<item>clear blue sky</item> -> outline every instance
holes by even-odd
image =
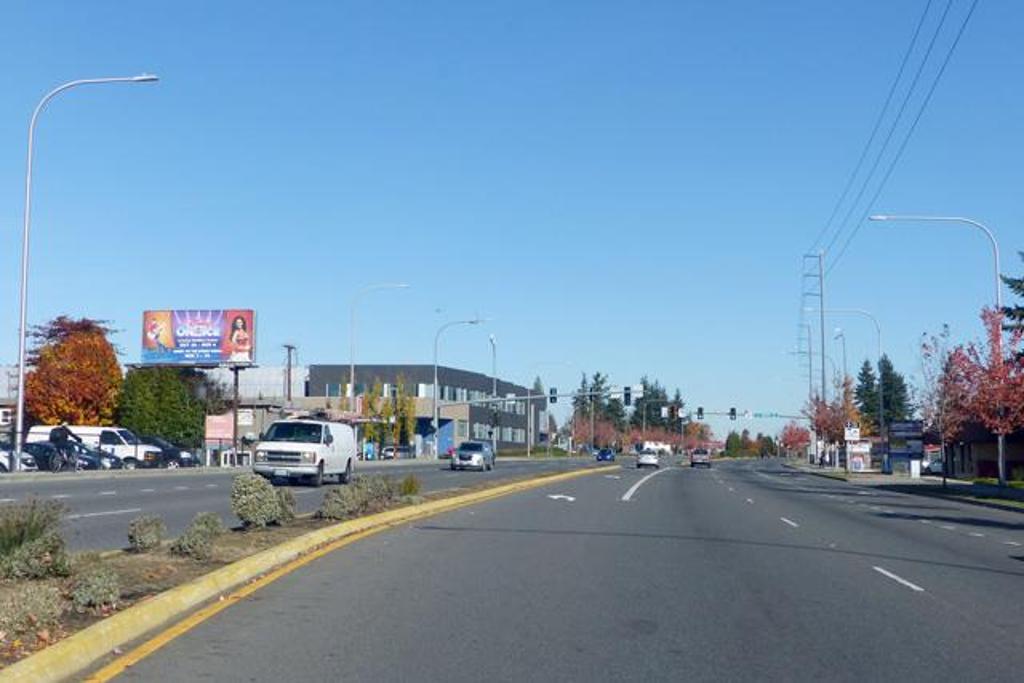
[[[579,381],[572,367],[605,371],[620,385],[650,374],[705,408],[798,411],[807,383],[792,355],[799,311],[799,261],[827,217],[863,145],[924,2],[391,2],[279,3],[224,2],[9,3],[0,34],[0,222],[4,235],[0,274],[0,362],[16,358],[17,280],[26,127],[32,108],[46,89],[72,78],[154,72],[160,84],[79,89],[55,99],[39,127],[30,309],[34,324],[62,313],[113,320],[125,362],[137,360],[141,311],[147,308],[254,307],[258,312],[258,362],[281,363],[283,342],[298,343],[302,362],[347,362],[349,297],[363,283],[403,279],[414,289],[374,294],[360,310],[359,362],[430,362],[434,330],[441,321],[478,314],[496,319],[484,329],[453,329],[443,341],[443,363],[489,372],[488,332],[498,337],[500,373],[525,382],[537,373],[561,389]],[[876,207],[887,212],[961,213],[990,223],[1003,242],[1005,270],[1021,272],[1024,100],[1021,89],[1024,7],[1005,0],[983,0],[911,144]],[[992,297],[989,255],[982,237],[963,228],[865,226],[828,283],[830,305],[867,307],[880,317],[897,368],[915,374],[919,335],[948,321],[958,339],[977,336],[976,311]],[[874,352],[873,332],[861,320],[829,321],[830,353],[840,363],[831,329],[848,330],[850,365]],[[936,54],[941,56],[969,0],[956,0]],[[750,428],[775,431],[781,424],[754,422]]]

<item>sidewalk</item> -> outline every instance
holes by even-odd
[[[916,479],[905,476],[870,473],[850,473],[826,467],[821,468],[800,462],[785,462],[785,467],[817,476],[842,480],[857,485],[889,490],[916,495],[924,495],[959,501],[997,509],[1024,512],[1024,490],[1009,487],[1003,488],[990,484],[976,483],[965,480],[946,478],[947,486],[943,488],[941,477],[926,476]]]

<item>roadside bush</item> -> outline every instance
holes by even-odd
[[[121,595],[119,578],[116,572],[108,566],[95,565],[84,570],[75,580],[71,594],[72,602],[76,610],[80,612],[90,608],[100,611],[116,607]]]
[[[329,490],[325,495],[321,507],[317,513],[317,517],[325,519],[341,520],[384,509],[397,497],[400,487],[391,477],[380,475],[366,475],[356,478],[350,485]]]
[[[213,513],[206,512],[197,514],[188,528],[172,544],[169,551],[173,554],[188,557],[198,561],[206,561],[212,557],[213,540],[225,530],[219,516]]]
[[[0,576],[7,578],[43,578],[49,576],[64,576],[69,572],[69,562],[63,538],[60,533],[60,526],[65,510],[64,506],[54,501],[42,501],[31,499],[27,501],[0,506]]]
[[[280,515],[279,522],[289,522],[295,519],[296,515],[296,500],[294,494],[290,488],[277,488],[275,491],[280,509]]]
[[[362,506],[362,502],[365,496],[365,492],[353,485],[329,489],[324,496],[322,503],[316,514],[317,518],[332,520],[343,520],[357,515]]]
[[[399,489],[399,495],[403,497],[408,496],[413,496],[418,495],[421,489],[421,484],[419,480],[415,475],[409,474],[401,482]]]
[[[256,527],[261,528],[280,521],[281,517],[281,506],[274,488],[266,479],[259,475],[250,473],[236,476],[232,486],[231,499],[232,509],[235,514],[242,522],[245,527]]]
[[[8,637],[15,636],[51,627],[57,624],[64,609],[64,601],[60,590],[51,584],[34,582],[23,586],[0,598],[0,630],[6,633]]]
[[[160,547],[166,528],[165,524],[159,516],[151,515],[142,515],[134,519],[129,523],[128,536],[130,549],[134,552],[144,553]]]

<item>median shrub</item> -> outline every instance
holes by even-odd
[[[43,630],[57,625],[64,610],[64,601],[61,591],[55,586],[45,582],[33,582],[18,586],[16,590],[11,590],[0,597],[0,629],[8,639]]]
[[[155,515],[142,515],[129,522],[128,535],[130,550],[137,553],[145,553],[160,547],[166,530],[166,526],[161,518]]]
[[[96,565],[86,568],[76,577],[71,593],[72,603],[77,611],[81,612],[90,609],[100,612],[115,608],[121,596],[120,581],[117,573],[109,567],[101,565]]]
[[[321,506],[317,513],[317,517],[325,519],[341,520],[381,510],[385,508],[395,500],[401,487],[390,477],[379,475],[365,475],[356,478],[350,485],[329,490],[325,495]]]
[[[213,543],[216,537],[224,532],[224,527],[219,517],[215,513],[206,512],[197,514],[187,529],[172,544],[169,551],[173,554],[188,557],[198,561],[206,561],[212,557]]]
[[[414,496],[418,495],[421,489],[421,484],[419,480],[415,475],[409,474],[401,482],[399,489],[399,495],[403,497],[410,496]]]
[[[64,540],[60,532],[60,526],[65,510],[64,506],[56,502],[32,500],[0,506],[0,576],[7,578],[24,578],[37,579],[52,576],[64,576],[69,573],[70,567]]]
[[[296,499],[294,494],[290,488],[277,488],[275,492],[280,509],[280,523],[289,522],[295,519],[296,515]]]
[[[259,475],[249,473],[236,476],[232,485],[231,498],[232,510],[247,528],[255,527],[260,528],[279,522],[281,518],[281,506],[274,488],[266,479]]]

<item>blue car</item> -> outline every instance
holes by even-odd
[[[615,462],[615,454],[613,450],[609,448],[603,448],[597,453],[596,457],[596,461],[600,462],[603,461],[608,461]]]

